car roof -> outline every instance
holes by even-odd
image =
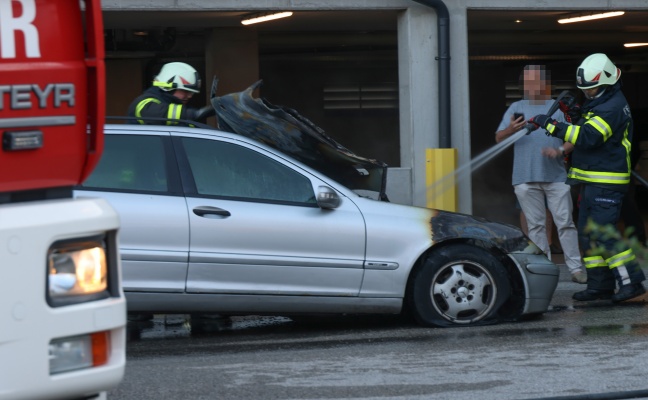
[[[186,134],[190,136],[210,136],[216,138],[224,138],[229,140],[243,142],[263,149],[271,153],[282,157],[310,171],[316,171],[292,157],[257,140],[253,139],[234,133],[223,131],[212,127],[206,128],[182,126],[148,125],[124,124],[105,124],[104,128],[105,134],[110,134],[114,132],[122,132],[137,134],[145,133],[158,134],[161,132],[172,133],[179,133]]]

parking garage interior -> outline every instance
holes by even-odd
[[[322,128],[332,137],[359,155],[380,160],[394,167],[400,166],[398,76],[397,10],[374,11],[298,11],[290,18],[243,28],[240,21],[245,12],[194,12],[116,11],[104,13],[108,80],[107,115],[124,115],[129,102],[149,85],[154,75],[164,62],[181,61],[194,65],[204,78],[205,96],[193,98],[194,106],[202,106],[208,99],[213,77],[205,75],[206,70],[217,70],[217,95],[243,90],[257,79],[264,80],[260,95],[275,104],[293,108]],[[508,104],[520,98],[519,72],[525,64],[543,64],[550,70],[555,92],[574,89],[575,68],[586,55],[597,52],[606,53],[623,71],[624,90],[638,127],[634,133],[644,140],[640,163],[643,176],[648,178],[648,138],[644,128],[648,115],[648,47],[625,48],[623,44],[629,42],[648,42],[648,10],[630,11],[621,17],[561,26],[556,20],[570,11],[531,11],[467,10],[469,63],[470,109],[451,111],[465,114],[470,123],[471,152],[474,157],[494,145],[494,133]],[[509,149],[472,174],[473,214],[518,225],[518,220],[511,180],[512,153]],[[648,207],[648,189],[640,187],[636,194],[645,214]],[[218,59],[215,69],[208,66],[212,59]],[[256,55],[250,58],[250,48]]]

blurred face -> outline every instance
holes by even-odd
[[[543,100],[548,98],[550,94],[550,86],[546,72],[538,67],[531,66],[530,68],[523,71],[524,98],[531,100]]]
[[[193,97],[194,93],[195,92],[192,92],[180,89],[178,89],[174,91],[173,96],[181,100],[182,103],[185,104]]]

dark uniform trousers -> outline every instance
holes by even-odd
[[[608,225],[616,226],[621,210],[622,200],[624,196],[623,192],[611,190],[596,186],[585,184],[582,188],[578,222],[579,240],[581,248],[586,255],[583,259],[588,275],[588,289],[608,291],[615,289],[615,278],[620,288],[623,285],[639,283],[646,279],[644,274],[636,260],[634,252],[615,237],[608,237],[604,234],[596,230],[589,232],[586,228],[589,219],[601,227]],[[605,259],[602,255],[592,256],[587,256],[587,250],[600,245],[605,248]]]

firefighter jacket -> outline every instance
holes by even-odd
[[[179,123],[178,120],[193,120],[197,110],[186,106],[169,92],[164,91],[157,87],[150,87],[130,104],[128,111],[129,123],[136,124],[163,125],[175,125],[190,126],[189,124],[183,123]]]
[[[568,181],[579,183],[585,183],[605,187],[612,190],[625,191],[630,181],[631,171],[630,156],[633,124],[628,103],[620,89],[621,85],[619,81],[615,85],[608,87],[604,93],[598,98],[586,101],[582,109],[582,117],[576,126],[562,123],[549,123],[546,128],[551,134],[573,144],[575,148],[571,159],[571,167],[568,173]]]

